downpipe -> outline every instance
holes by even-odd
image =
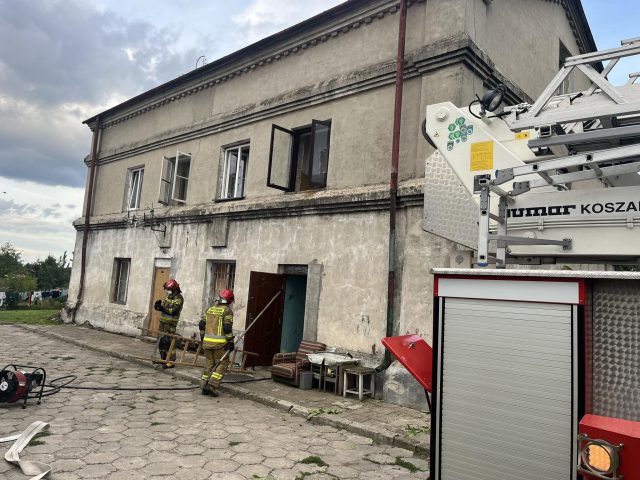
[[[393,133],[392,141],[391,172],[389,192],[390,196],[389,229],[389,249],[388,288],[387,308],[386,337],[393,336],[395,323],[394,319],[396,267],[395,261],[396,255],[396,221],[397,199],[398,173],[400,142],[404,71],[404,62],[406,31],[407,0],[400,0],[398,46],[396,64],[396,76]],[[385,349],[384,359],[375,369],[378,373],[387,369],[393,361],[390,351]]]
[[[85,214],[81,252],[81,263],[79,285],[78,293],[76,303],[72,311],[72,322],[76,324],[76,314],[83,302],[84,296],[86,265],[86,256],[91,213],[92,211],[93,195],[95,172],[97,160],[97,153],[99,146],[101,119],[97,115],[93,133],[90,157],[90,169]]]

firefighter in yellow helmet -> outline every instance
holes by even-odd
[[[154,305],[154,309],[161,312],[159,330],[164,333],[175,334],[177,325],[183,305],[184,301],[179,284],[175,279],[170,279],[163,284],[163,288],[167,291],[167,298],[164,300],[157,300]],[[171,337],[165,335],[160,337],[158,345],[161,358],[167,361],[167,355],[171,342]],[[176,356],[175,349],[171,354],[168,362],[163,364],[161,368],[173,368]]]
[[[202,395],[218,396],[218,389],[230,363],[229,354],[235,349],[233,331],[233,312],[230,306],[234,301],[234,295],[231,290],[227,289],[220,292],[219,297],[215,305],[209,308],[205,314],[205,331],[203,341],[203,345],[206,361],[201,380]],[[223,358],[228,351],[228,354]]]

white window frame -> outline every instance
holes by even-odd
[[[128,283],[131,267],[131,258],[114,258],[114,265],[113,289],[112,300],[113,303],[123,304],[127,304]],[[124,271],[123,266],[126,265],[126,272]]]
[[[144,176],[144,167],[129,168],[127,180],[128,188],[126,208],[128,210],[136,210],[140,208],[141,193]]]
[[[159,202],[164,204],[168,204],[175,202],[185,204],[187,195],[190,170],[191,154],[182,152],[178,150],[175,157],[163,157],[163,162],[160,181]],[[175,179],[180,179],[184,181],[185,185],[184,190],[184,198],[177,197],[176,187],[178,183]],[[188,160],[189,166],[187,176],[178,176],[178,168],[181,163]],[[169,193],[165,195],[163,189],[164,183],[169,183],[167,188]],[[164,177],[168,174],[168,178]]]
[[[223,172],[221,180],[221,186],[219,199],[223,200],[244,198],[245,192],[245,188],[247,169],[250,153],[250,143],[243,143],[230,147],[223,148]],[[231,163],[231,153],[236,153],[235,178],[232,195],[228,195],[230,185]],[[246,151],[246,159],[243,160],[242,155]]]

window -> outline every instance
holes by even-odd
[[[165,204],[186,203],[187,190],[189,177],[190,163],[191,158],[190,154],[183,153],[178,151],[175,157],[164,157],[160,187],[159,202]]]
[[[219,191],[217,197],[222,200],[227,199],[238,199],[244,197],[245,178],[249,156],[249,144],[244,144],[223,149],[220,168],[221,174],[218,187]]]
[[[217,261],[216,260],[207,262],[209,281],[209,292],[208,305],[212,304],[214,299],[218,297],[219,292],[225,289],[229,289],[233,290],[235,281],[235,269],[236,265],[234,261]]]
[[[127,185],[126,208],[128,210],[134,210],[140,208],[140,200],[143,181],[144,169],[145,168],[137,167],[128,170],[127,177]]]
[[[558,89],[558,95],[573,93],[574,89],[574,72],[572,71],[563,81]],[[572,55],[566,46],[560,41],[559,52],[559,67],[561,70],[564,66],[566,58],[573,56]]]
[[[113,303],[126,304],[127,300],[128,279],[130,270],[131,260],[122,258],[116,258],[114,264],[113,281],[112,296],[111,300]]]
[[[326,188],[328,166],[331,122],[313,120],[311,126],[293,130],[289,130],[274,124],[272,128],[271,143],[267,184],[270,187],[286,191],[299,191]]]

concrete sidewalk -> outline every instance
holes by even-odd
[[[394,405],[369,398],[362,402],[352,398],[345,398],[316,390],[302,390],[267,379],[262,381],[238,383],[223,383],[221,389],[229,394],[258,402],[295,415],[307,418],[312,423],[329,425],[371,438],[376,442],[412,450],[417,457],[427,458],[429,453],[429,414],[409,408]],[[150,357],[154,349],[154,345],[140,339],[79,326],[66,324],[53,326],[40,326],[20,325],[22,328],[71,343],[75,345],[122,359],[152,367],[151,363],[135,357]],[[181,367],[167,370],[156,370],[158,375],[163,374],[197,383],[202,372],[195,368]],[[247,373],[257,379],[265,376],[269,372],[260,369]],[[229,375],[225,380],[238,380],[237,375]]]

